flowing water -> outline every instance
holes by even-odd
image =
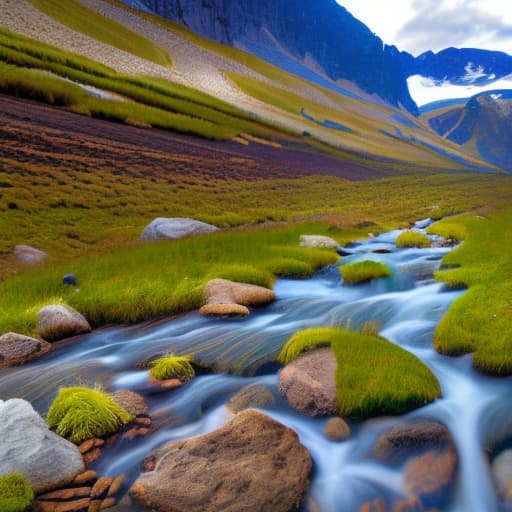
[[[246,319],[215,320],[204,318],[194,312],[177,318],[134,326],[99,329],[73,343],[63,344],[39,361],[28,366],[4,371],[0,374],[0,398],[20,397],[29,400],[41,414],[45,413],[60,386],[101,384],[106,390],[129,389],[144,395],[150,407],[154,432],[145,438],[129,442],[122,441],[107,451],[96,465],[99,474],[114,475],[125,473],[133,480],[137,475],[141,462],[154,448],[170,440],[186,438],[211,431],[225,423],[231,417],[224,404],[247,384],[264,384],[278,395],[275,357],[286,340],[296,331],[313,326],[344,326],[359,328],[370,320],[380,326],[380,334],[413,353],[429,366],[441,382],[444,397],[404,417],[438,420],[448,427],[454,439],[459,457],[459,473],[453,498],[443,510],[454,512],[501,512],[511,510],[498,501],[491,477],[485,449],[512,437],[512,407],[511,378],[499,379],[482,376],[473,371],[470,356],[450,358],[439,355],[432,348],[433,330],[449,306],[462,292],[444,290],[442,285],[433,281],[432,272],[438,268],[447,248],[395,249],[394,241],[399,232],[394,231],[349,247],[350,255],[343,258],[344,263],[368,258],[384,262],[394,268],[393,276],[357,286],[343,286],[336,266],[327,267],[307,281],[278,280],[275,287],[277,299],[272,305],[256,310]],[[404,418],[381,418],[351,423],[353,434],[346,442],[338,443],[328,442],[323,433],[327,419],[306,417],[295,412],[278,396],[276,404],[265,409],[266,413],[295,430],[313,457],[315,466],[309,496],[323,512],[357,512],[363,502],[376,498],[393,499],[403,496],[401,472],[377,462],[372,456],[373,445],[380,434]],[[194,354],[194,359],[215,372],[199,376],[178,390],[164,391],[148,383],[148,370],[136,369],[136,364],[167,352]]]

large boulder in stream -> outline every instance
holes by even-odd
[[[494,460],[492,464],[492,475],[501,499],[505,501],[512,502],[512,449],[507,449],[499,454]]]
[[[43,307],[38,313],[38,322],[37,327],[39,335],[44,339],[51,342],[75,335],[87,333],[91,331],[91,327],[85,318],[77,311],[67,306],[58,304]]]
[[[308,479],[312,466],[312,460],[308,451],[300,443],[297,435],[294,431],[263,414],[254,410],[248,410],[240,413],[224,426],[210,433],[186,440],[170,442],[154,451],[146,461],[145,471],[130,489],[130,495],[158,512],[260,512],[266,511],[285,512],[297,509],[308,486]]]
[[[84,471],[84,465],[81,454],[75,445],[50,431],[45,422],[34,410],[29,402],[21,399],[13,399],[5,401],[0,401],[0,454],[0,476],[16,471],[20,471],[26,475],[35,492],[39,493],[64,486],[72,481],[76,475]]]
[[[141,235],[141,240],[148,241],[178,239],[188,236],[211,233],[218,230],[217,227],[200,221],[188,218],[164,218],[160,217],[155,219],[145,227]]]
[[[15,333],[10,332],[0,336],[0,368],[5,367],[22,365],[28,362],[39,358],[50,350],[51,344],[45,341]]]
[[[279,390],[293,408],[300,412],[311,416],[326,415],[336,415],[338,412],[335,377],[337,362],[332,351],[328,346],[307,352],[287,365],[279,374]]]

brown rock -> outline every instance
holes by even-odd
[[[116,499],[112,497],[107,497],[109,498],[105,498],[101,503],[100,510],[104,510],[114,506],[116,503]]]
[[[250,310],[245,306],[254,305],[262,305],[267,304],[275,299],[275,295],[274,291],[263,287],[250,284],[239,283],[223,279],[213,279],[206,284],[204,291],[204,304],[199,311],[201,315],[248,315]]]
[[[286,398],[291,406],[298,411],[311,416],[324,415],[336,415],[338,411],[335,380],[336,362],[334,355],[329,347],[314,349],[306,353],[286,366],[279,374],[279,390]]]
[[[312,467],[311,457],[306,449],[301,445],[295,432],[263,414],[252,409],[242,412],[223,427],[213,432],[187,440],[171,442],[152,453],[156,464],[154,471],[143,473],[130,490],[131,496],[160,512],[258,512],[265,511],[286,512],[299,506],[308,484],[308,477]]]
[[[84,454],[90,451],[94,446],[94,437],[83,442],[79,445],[78,446],[80,453]]]
[[[492,472],[493,478],[500,496],[505,501],[512,502],[512,449],[507,449],[500,453],[492,462]]]
[[[140,417],[136,417],[134,421],[137,424],[142,425],[147,427],[151,426],[152,422],[151,418],[147,417],[139,416]]]
[[[183,385],[182,381],[176,378],[161,380],[155,378],[151,376],[149,378],[149,382],[153,385],[157,386],[164,389],[171,389],[179,387]]]
[[[340,417],[336,417],[330,419],[327,423],[324,432],[325,436],[331,441],[336,442],[340,442],[344,440],[350,436],[351,432],[349,425]]]
[[[274,396],[268,387],[261,385],[251,384],[241,389],[237,394],[230,398],[226,406],[235,414],[249,408],[260,408],[273,405],[275,402]]]
[[[92,500],[89,505],[88,510],[87,512],[99,512],[101,509],[102,500]]]
[[[95,471],[91,470],[88,470],[76,476],[72,483],[76,485],[80,485],[96,480],[97,475]]]
[[[88,509],[90,502],[90,498],[83,498],[83,499],[71,501],[63,502],[59,502],[43,501],[35,500],[36,509],[42,512],[80,512]]]
[[[12,332],[8,332],[0,337],[0,368],[22,365],[30,361],[37,359],[48,352],[51,348],[51,344],[45,341],[18,334]]]
[[[88,452],[83,456],[83,460],[86,465],[90,464],[96,460],[100,457],[102,452],[99,448],[94,448],[94,449]]]
[[[91,491],[91,498],[97,498],[106,495],[110,487],[113,482],[113,478],[104,476],[99,478],[93,487]]]
[[[44,339],[51,342],[59,340],[67,337],[90,332],[91,327],[85,318],[79,313],[70,307],[62,305],[49,305],[38,311],[38,323],[37,328],[40,336]]]
[[[118,390],[112,394],[115,401],[121,406],[127,410],[134,416],[147,415],[148,413],[148,408],[147,404],[145,400],[142,396],[137,393],[127,390]]]
[[[38,500],[49,501],[58,501],[71,500],[77,498],[88,497],[91,492],[91,487],[80,487],[74,488],[61,489],[38,495]]]
[[[408,424],[398,424],[380,436],[375,445],[373,451],[375,457],[383,461],[393,464],[397,464],[401,463],[410,457],[432,449],[442,450],[453,447],[452,438],[447,428],[439,422],[421,421]]]
[[[94,441],[94,446],[96,447],[100,447],[104,445],[105,443],[105,441],[103,439],[99,438],[95,438]]]
[[[107,496],[111,497],[116,495],[120,489],[123,482],[124,482],[125,476],[122,474],[114,478],[113,482],[112,483],[109,488]]]
[[[13,253],[15,258],[22,263],[27,264],[35,264],[44,262],[48,256],[45,252],[30,246],[21,244],[15,246]]]
[[[386,505],[381,499],[377,499],[370,502],[365,503],[360,507],[359,512],[386,512],[387,510]]]
[[[400,500],[395,503],[393,508],[393,512],[424,512],[425,510],[419,498],[416,496],[411,495],[404,499]]]

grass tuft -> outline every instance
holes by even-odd
[[[396,241],[396,246],[399,248],[415,247],[422,248],[427,248],[431,246],[431,240],[424,234],[420,232],[410,230],[402,232],[397,238]]]
[[[378,278],[391,276],[393,270],[387,265],[383,263],[370,260],[364,260],[366,261],[356,262],[340,266],[340,272],[343,278],[345,284],[354,284],[367,281]]]
[[[34,497],[34,493],[26,476],[20,472],[15,472],[0,476],[0,512],[23,512],[29,507]]]
[[[195,372],[190,362],[192,357],[188,356],[176,356],[171,354],[155,360],[151,362],[150,375],[157,380],[178,379],[182,382],[190,380],[195,376]]]
[[[278,277],[294,279],[305,279],[311,277],[314,272],[312,267],[309,263],[291,258],[277,258],[267,262],[266,267],[270,272]]]
[[[79,443],[90,438],[99,437],[119,431],[125,425],[133,420],[133,416],[125,409],[116,403],[112,397],[99,390],[80,387],[71,387],[60,389],[47,414],[48,427],[54,429],[58,435],[68,438],[75,443]]]

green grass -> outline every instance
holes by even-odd
[[[436,278],[446,283],[448,287],[455,288],[465,286],[470,288],[454,302],[436,328],[434,339],[434,346],[440,353],[454,356],[466,353],[474,353],[473,364],[475,368],[484,373],[501,376],[512,375],[512,210],[509,208],[498,213],[491,213],[488,218],[465,215],[448,219],[432,225],[431,232],[442,234],[453,230],[461,236],[467,231],[466,239],[462,245],[444,257],[442,265],[453,268],[436,272]]]
[[[72,0],[29,0],[34,6],[57,21],[76,31],[132,54],[160,65],[168,67],[172,66],[172,61],[167,52],[146,38],[122,25],[86,7],[78,1]]]
[[[340,272],[343,278],[345,284],[354,284],[369,281],[373,279],[390,276],[392,273],[392,269],[384,263],[370,260],[364,260],[366,261],[355,262],[340,266]]]
[[[286,343],[278,356],[279,362],[286,364],[295,359],[305,352],[321,346],[331,346],[337,362],[336,377],[337,399],[340,415],[351,417],[369,417],[392,414],[401,414],[429,403],[441,396],[440,385],[433,373],[415,356],[396,345],[379,336],[350,331],[345,329],[324,327],[308,329],[295,333]]]
[[[113,398],[99,390],[95,390],[81,387],[71,387],[60,389],[47,414],[47,421],[49,428],[54,429],[58,435],[65,437],[76,444],[91,438],[104,436],[108,434],[117,432],[133,419],[132,415],[126,410],[115,402]]]
[[[195,372],[190,362],[191,360],[190,356],[176,356],[171,354],[155,360],[151,362],[150,376],[158,380],[179,379],[182,383],[190,380],[195,376]]]
[[[0,476],[0,512],[22,512],[28,509],[34,497],[34,493],[26,476],[20,472],[14,472],[12,473]]]
[[[411,247],[426,248],[431,246],[431,240],[424,234],[420,232],[410,230],[402,232],[397,238],[396,241],[396,246],[399,248],[406,248]]]
[[[450,219],[446,219],[441,222],[436,223],[427,227],[426,231],[430,234],[436,234],[441,236],[445,238],[457,241],[461,241],[465,239],[467,234],[466,226],[462,223],[455,222],[451,222]]]

